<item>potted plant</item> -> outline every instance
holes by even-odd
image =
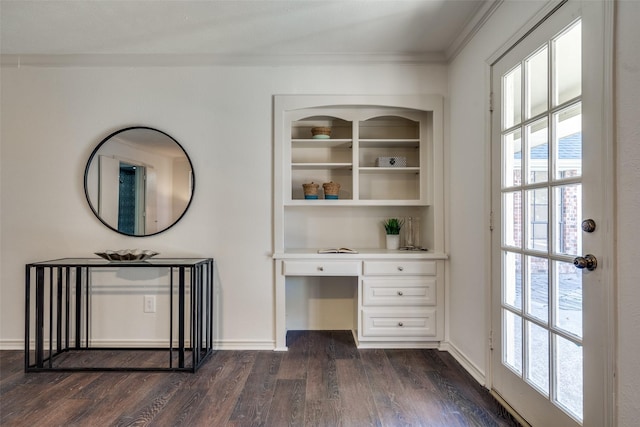
[[[386,232],[386,245],[387,249],[398,249],[400,242],[400,231],[404,223],[403,219],[394,218],[390,218],[382,222]]]

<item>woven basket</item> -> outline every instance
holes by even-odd
[[[331,132],[331,128],[329,127],[313,127],[311,130],[312,135],[315,136],[330,136]]]
[[[325,195],[325,199],[330,198],[334,199],[338,197],[339,192],[340,188],[340,184],[338,183],[334,183],[332,180],[331,182],[323,184],[324,193]]]
[[[302,184],[304,194],[305,198],[317,198],[318,194],[319,184],[317,184],[313,182],[309,183]]]

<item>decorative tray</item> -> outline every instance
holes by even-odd
[[[155,251],[135,249],[127,249],[125,250],[106,250],[102,252],[96,252],[95,254],[107,260],[112,261],[127,261],[132,262],[139,261],[143,261],[152,257],[159,254]]]

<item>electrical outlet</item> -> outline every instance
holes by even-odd
[[[144,312],[147,313],[155,313],[156,311],[156,297],[153,295],[145,295],[144,298]]]

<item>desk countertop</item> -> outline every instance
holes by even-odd
[[[276,252],[271,256],[275,259],[328,259],[351,260],[386,259],[416,259],[435,260],[448,259],[448,255],[441,252],[413,250],[393,250],[381,249],[359,248],[352,248],[359,252],[355,254],[347,253],[340,253],[318,254],[318,248],[306,249],[287,249],[282,252]]]

